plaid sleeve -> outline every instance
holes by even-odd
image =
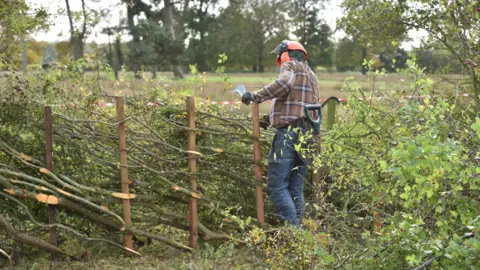
[[[293,62],[284,62],[281,67],[281,71],[278,78],[272,83],[265,87],[261,90],[253,93],[255,98],[254,102],[258,103],[262,103],[266,100],[277,98],[288,95],[288,94],[292,89],[292,87],[295,81],[294,64]]]

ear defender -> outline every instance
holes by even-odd
[[[282,52],[280,56],[277,58],[276,63],[278,67],[280,67],[282,63],[286,62],[291,60],[289,55],[288,52],[289,51],[285,51],[283,52]]]

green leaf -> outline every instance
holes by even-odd
[[[247,226],[248,225],[250,224],[252,219],[250,215],[246,220],[245,222]]]
[[[386,161],[382,160],[378,163],[380,163],[380,167],[382,170],[386,170],[387,169],[387,165]]]
[[[433,196],[434,192],[432,189],[427,189],[425,192],[427,196],[427,198],[431,198]]]
[[[480,136],[480,118],[476,118],[475,124],[474,122],[471,126],[471,127],[476,133],[479,138]]]
[[[409,265],[413,266],[418,264],[420,261],[416,256],[415,254],[411,254],[413,255],[409,255],[406,257],[406,261],[407,261]]]

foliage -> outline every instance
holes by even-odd
[[[194,38],[189,40],[189,50],[192,55],[188,58],[193,62],[198,64],[200,71],[204,72],[210,70],[209,66],[207,64],[207,59],[209,55],[211,55],[209,42],[214,41],[207,38],[207,35],[212,33],[213,25],[218,22],[216,17],[211,10],[215,7],[219,0],[198,0],[193,3],[194,5],[189,12],[188,24]]]
[[[341,72],[347,71],[356,70],[358,66],[358,63],[362,61],[362,54],[361,50],[355,42],[345,36],[344,38],[340,40],[337,46],[335,53],[335,65],[337,70]]]
[[[380,1],[370,0],[366,1],[348,0],[344,0],[341,5],[344,11],[344,16],[337,21],[339,25],[353,40],[362,50],[362,59],[369,59],[367,53],[379,55],[386,52],[392,52],[397,49],[400,42],[406,40],[406,26],[399,22],[400,18],[393,12],[398,11],[391,1]],[[365,73],[365,69],[361,70]]]
[[[386,74],[374,70],[374,61],[368,62],[369,78],[373,86],[371,92],[367,94],[364,89],[350,89],[350,80],[346,81],[345,89],[349,94],[349,101],[340,120],[322,139],[322,155],[315,161],[319,168],[327,166],[333,179],[323,197],[328,202],[324,205],[317,205],[312,213],[324,217],[324,223],[336,227],[335,231],[328,231],[342,252],[337,261],[339,266],[354,265],[357,269],[383,268],[387,269],[417,266],[428,261],[431,265],[463,269],[478,266],[478,235],[480,215],[478,198],[480,170],[478,164],[480,141],[474,103],[468,100],[461,104],[454,104],[444,96],[431,97],[433,82],[413,60],[408,60],[407,72],[412,80],[408,82],[413,98],[400,100],[400,90],[390,89],[379,104],[374,99],[375,81]],[[340,245],[347,237],[352,237],[348,246]],[[361,239],[354,240],[361,235]]]
[[[2,202],[10,207],[1,208],[0,216],[15,224],[29,235],[43,238],[45,225],[23,221],[43,220],[44,205],[37,195],[43,191],[58,199],[59,222],[68,224],[77,234],[73,237],[60,226],[61,247],[74,256],[79,250],[68,249],[69,243],[75,246],[79,238],[84,240],[86,234],[93,238],[107,238],[114,242],[119,235],[121,206],[113,194],[119,192],[118,167],[118,149],[115,108],[100,105],[105,102],[113,102],[112,97],[101,91],[96,80],[69,70],[75,70],[74,62],[71,67],[64,70],[39,71],[29,76],[14,76],[0,92],[2,112],[0,118],[0,185],[7,200]],[[251,142],[250,119],[215,105],[197,103],[197,151],[201,157],[198,161],[198,190],[192,191],[189,187],[190,178],[187,168],[187,136],[185,98],[192,91],[178,91],[166,82],[148,81],[146,94],[126,98],[126,108],[129,161],[129,177],[133,182],[131,192],[135,194],[139,201],[132,201],[134,226],[128,228],[145,241],[145,237],[167,242],[176,247],[185,248],[188,201],[193,196],[201,198],[200,212],[201,236],[212,241],[233,240],[242,236],[237,231],[245,216],[255,216],[254,195],[253,157],[249,146]],[[43,107],[46,103],[60,106],[53,106],[55,138],[54,153],[55,175],[60,177],[53,181],[45,172],[44,163]],[[16,204],[14,196],[26,204],[25,211],[11,211]],[[16,179],[12,170],[24,173],[15,184],[4,180],[9,176]],[[86,208],[79,209],[68,203],[71,199]],[[29,192],[27,197],[22,196],[23,192]],[[58,192],[64,189],[70,192]]]
[[[446,50],[437,49],[433,49],[429,50],[425,48],[422,48],[414,51],[419,66],[424,67],[426,72],[432,73],[451,74],[458,74],[462,72],[462,68],[461,64],[457,61],[451,61],[453,56]]]
[[[318,66],[329,67],[333,66],[334,43],[329,39],[332,35],[332,31],[326,22],[320,18],[320,9],[323,8],[323,3],[319,3],[318,1],[306,0],[296,1],[294,3],[296,10],[296,15],[292,26],[297,29],[293,33],[300,38],[299,42],[303,44],[307,49],[309,56],[308,61],[310,66],[314,68]]]
[[[465,64],[465,59],[472,59],[478,55],[478,35],[480,24],[477,18],[478,8],[476,1],[427,1],[419,0],[397,1],[366,1],[346,0],[341,4],[345,10],[345,15],[340,21],[347,33],[355,38],[359,37],[362,41],[374,43],[378,41],[388,46],[390,41],[402,41],[409,30],[423,30],[428,33],[427,48],[433,48],[448,51],[454,61],[469,75],[470,81],[464,86],[470,90],[480,105],[480,80],[470,65]]]
[[[288,229],[282,229],[273,233],[265,233],[261,236],[265,239],[262,245],[265,255],[265,263],[272,269],[324,269],[334,262],[334,257],[328,254],[327,248],[328,242],[328,236],[323,233],[316,233],[306,229],[286,228]]]
[[[140,41],[134,44],[132,43],[130,48],[129,55],[129,59],[135,59],[135,61],[140,61],[146,65],[151,65],[155,64],[160,65],[164,65],[172,62],[173,61],[177,61],[178,56],[182,53],[183,49],[180,42],[170,39],[165,28],[164,28],[157,23],[149,20],[140,20],[133,31],[136,36],[141,37]]]
[[[33,10],[22,0],[18,0],[16,1],[2,1],[0,4],[0,18],[2,18],[0,24],[0,52],[3,56],[7,56],[10,60],[14,59],[18,59],[18,54],[23,47],[23,43],[28,39],[28,35],[33,31],[47,27],[46,20],[47,15],[44,9]]]
[[[283,9],[281,5],[267,1],[242,0],[233,2],[221,12],[218,18],[218,23],[213,26],[211,34],[208,35],[207,42],[211,56],[209,66],[216,67],[217,55],[224,53],[229,56],[229,60],[228,67],[242,70],[248,68],[255,72],[264,72],[267,68],[271,68],[275,67],[275,62],[270,52],[284,39],[288,39],[289,28],[285,15],[287,11]]]

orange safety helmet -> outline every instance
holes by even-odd
[[[292,51],[296,50],[301,51],[305,54],[305,59],[307,59],[308,55],[306,50],[303,46],[303,45],[298,42],[294,41],[284,40],[270,53],[277,55],[276,63],[278,67],[280,67],[282,63],[286,62],[291,60],[288,51]]]

